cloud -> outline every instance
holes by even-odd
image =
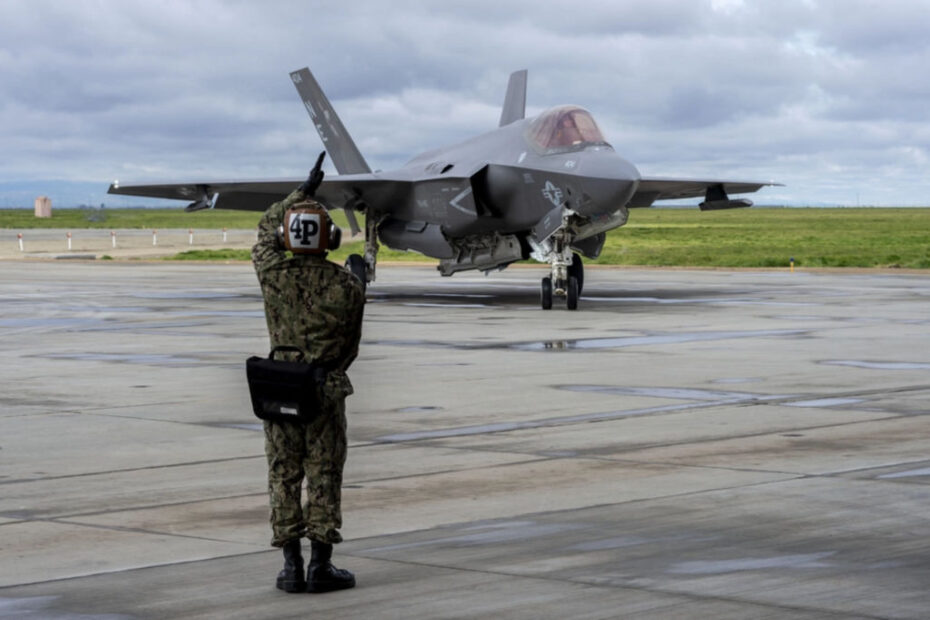
[[[424,150],[459,141],[495,127],[509,72],[529,68],[528,112],[572,102],[590,109],[615,147],[645,174],[775,179],[788,186],[759,194],[757,202],[776,200],[794,204],[860,201],[879,204],[927,204],[930,193],[926,172],[930,143],[926,120],[930,85],[922,78],[930,58],[930,45],[923,28],[930,1],[788,0],[781,2],[745,2],[738,0],[581,1],[569,4],[526,0],[435,3],[412,1],[252,2],[215,0],[156,3],[111,0],[37,1],[6,0],[0,30],[0,145],[0,184],[59,179],[105,185],[114,178],[130,181],[302,176],[321,145],[289,81],[288,72],[309,64],[373,167],[392,168]]]

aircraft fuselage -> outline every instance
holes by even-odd
[[[438,258],[449,258],[453,252],[439,237],[455,239],[487,234],[535,234],[540,242],[546,237],[546,225],[534,232],[548,214],[559,215],[566,209],[574,213],[580,228],[576,236],[579,240],[625,222],[627,204],[637,188],[640,176],[635,166],[617,154],[610,145],[602,141],[567,146],[552,152],[543,152],[526,136],[537,119],[526,119],[478,136],[459,144],[421,154],[390,174],[392,180],[404,179],[409,182],[407,195],[382,196],[388,202],[366,197],[367,208],[387,214],[379,235],[389,246],[416,250]]]

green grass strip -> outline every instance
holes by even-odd
[[[696,210],[672,209],[632,210],[627,226],[610,232],[602,254],[595,264],[722,267],[787,267],[793,257],[796,266],[817,267],[892,267],[922,269],[930,268],[930,209],[922,208],[762,209],[746,209],[702,213]]]

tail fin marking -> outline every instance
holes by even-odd
[[[366,162],[324,93],[307,67],[289,74],[339,174],[371,173],[371,170]]]

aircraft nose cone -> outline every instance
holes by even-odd
[[[631,163],[612,152],[595,152],[588,153],[578,170],[581,180],[583,195],[581,202],[575,209],[584,215],[593,216],[613,213],[628,203],[639,183],[640,175],[637,169]]]

